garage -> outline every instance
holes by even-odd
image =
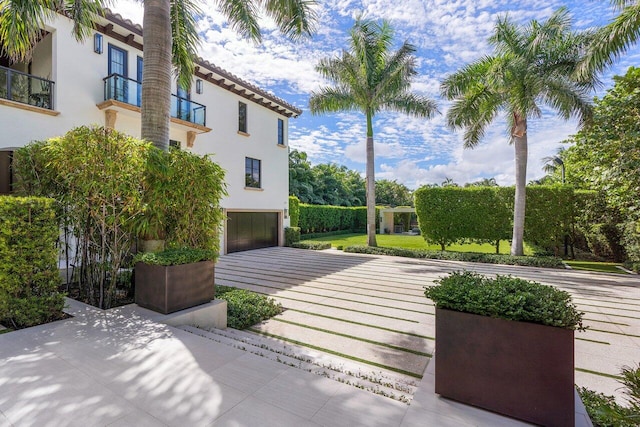
[[[279,212],[227,212],[227,253],[270,247],[278,245],[279,216]]]

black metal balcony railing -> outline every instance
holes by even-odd
[[[49,80],[8,68],[0,66],[0,98],[48,109],[53,109],[53,94],[54,82]]]
[[[140,107],[141,103],[142,86],[140,82],[117,74],[112,74],[104,79],[104,100],[115,100]],[[199,125],[206,126],[206,106],[182,97],[172,94],[171,97],[171,116],[186,121]]]

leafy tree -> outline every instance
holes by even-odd
[[[487,127],[502,112],[506,113],[512,142],[515,148],[516,174],[516,187],[511,255],[523,255],[523,245],[528,134],[527,125],[530,118],[541,117],[543,106],[553,109],[564,119],[577,116],[583,124],[590,116],[591,109],[587,95],[595,79],[590,75],[580,80],[574,77],[577,66],[582,58],[583,48],[591,39],[593,33],[576,33],[571,30],[571,20],[565,8],[560,8],[545,22],[532,21],[526,26],[515,25],[507,16],[498,19],[493,34],[489,40],[494,48],[494,55],[484,57],[468,65],[445,79],[441,88],[442,96],[455,101],[447,115],[448,123],[453,129],[464,129],[464,144],[466,148],[473,148],[480,142]]]
[[[419,117],[431,117],[438,111],[434,101],[423,96],[416,95],[410,92],[411,79],[416,73],[415,47],[405,41],[397,51],[392,52],[393,30],[387,22],[379,23],[367,20],[358,19],[351,31],[349,49],[343,51],[339,57],[321,59],[315,69],[335,85],[321,88],[317,91],[312,92],[309,104],[311,112],[315,114],[343,111],[360,111],[365,115],[367,126],[366,152],[367,156],[366,169],[367,231],[368,246],[377,246],[375,219],[375,180],[373,126],[373,116],[383,110],[397,111]]]
[[[582,129],[566,142],[574,144],[562,153],[562,158],[567,167],[566,174],[567,182],[578,188],[600,190],[604,194],[608,215],[612,222],[619,222],[627,252],[633,258],[640,259],[640,202],[638,198],[638,192],[640,188],[640,137],[640,123],[637,119],[640,115],[640,68],[631,67],[624,76],[614,76],[615,85],[602,98],[595,101],[593,121],[591,125]]]
[[[184,88],[190,87],[198,43],[198,32],[196,24],[196,16],[201,13],[197,0],[144,0],[143,22],[145,45],[141,105],[141,136],[163,150],[169,148],[170,97],[172,62],[178,76],[178,82]],[[112,1],[108,0],[78,0],[70,1],[48,0],[32,0],[28,1],[3,1],[0,5],[0,46],[13,60],[28,59],[47,19],[60,12],[74,21],[73,34],[79,42],[92,34],[93,22]],[[311,34],[315,20],[314,0],[216,0],[215,3],[229,21],[232,27],[241,34],[257,42],[261,40],[258,18],[261,11],[274,20],[281,31],[289,37],[295,38]]]
[[[379,205],[388,205],[393,207],[398,206],[413,206],[413,195],[410,189],[405,185],[394,180],[381,179],[376,181],[376,203]]]
[[[289,194],[297,196],[302,203],[311,203],[314,197],[314,180],[311,163],[307,159],[307,153],[293,149],[289,155]]]
[[[445,181],[444,180],[441,184],[442,187],[458,187],[460,186],[456,183],[454,181],[452,178],[447,177],[446,176]]]
[[[495,178],[484,178],[482,179],[471,183],[467,183],[466,182],[465,187],[475,186],[482,187],[497,187],[499,186]]]

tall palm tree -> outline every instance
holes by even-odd
[[[200,13],[199,0],[143,0],[144,6],[143,24],[145,44],[141,107],[141,136],[158,147],[167,150],[169,145],[170,95],[172,64],[178,76],[178,83],[186,89],[190,86],[198,44],[196,18]],[[48,19],[57,13],[62,13],[74,21],[73,33],[77,40],[83,40],[91,34],[95,18],[103,13],[103,9],[111,4],[112,0],[9,0],[0,2],[0,48],[14,60],[27,60],[40,36],[40,30]],[[215,0],[214,2],[227,18],[232,27],[242,35],[257,42],[261,40],[258,18],[261,11],[273,19],[286,36],[295,39],[312,33],[316,18],[313,6],[316,0]]]
[[[315,69],[321,74],[335,85],[324,87],[312,92],[309,102],[310,109],[313,114],[344,111],[359,111],[365,115],[367,128],[366,139],[366,169],[367,233],[369,246],[377,246],[375,224],[375,183],[373,121],[374,114],[384,110],[400,112],[418,117],[431,118],[437,111],[436,102],[426,97],[410,93],[411,78],[416,75],[415,47],[405,41],[397,51],[390,51],[393,40],[393,30],[387,22],[378,23],[373,21],[357,19],[350,33],[350,41],[349,50],[344,50],[340,56],[321,59]]]
[[[512,246],[511,255],[523,255],[523,246],[528,133],[527,129],[528,119],[542,117],[542,106],[549,107],[565,120],[577,115],[581,124],[590,118],[591,112],[588,94],[593,86],[595,78],[591,75],[579,80],[574,78],[577,65],[583,57],[584,48],[592,39],[593,33],[578,33],[571,31],[571,20],[565,8],[560,8],[545,22],[531,21],[527,26],[519,26],[511,22],[506,16],[498,19],[493,34],[489,40],[494,48],[494,55],[484,57],[464,67],[444,80],[441,87],[442,96],[455,102],[447,113],[448,125],[455,129],[464,129],[464,148],[473,148],[480,142],[486,129],[501,112],[506,113],[511,137],[515,150],[516,180]]]

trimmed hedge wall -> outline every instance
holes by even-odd
[[[290,227],[294,228],[299,226],[300,212],[300,200],[295,196],[289,196],[289,209],[290,223]]]
[[[0,196],[0,322],[14,328],[23,328],[48,322],[63,317],[64,295],[57,290],[61,282],[57,262],[57,250],[56,245],[60,231],[56,218],[56,211],[53,199],[44,198]]]
[[[340,230],[350,230],[356,232],[365,231],[367,222],[366,213],[366,207],[348,207],[325,205],[314,205],[299,203],[300,215],[298,225],[302,234],[330,232]],[[379,209],[376,207],[376,227],[379,227]]]
[[[476,241],[497,243],[500,239],[511,239],[515,187],[438,187],[434,188],[424,187],[415,191],[415,206],[422,234],[427,242],[440,244],[443,251],[447,245],[469,239]],[[584,209],[585,198],[575,199],[573,187],[556,185],[554,186],[529,186],[526,191],[527,196],[524,238],[527,242],[557,253],[566,235],[570,233],[576,214]]]
[[[298,227],[286,227],[284,231],[285,231],[285,242],[284,246],[290,247],[294,243],[296,243],[300,241],[300,228]]]

